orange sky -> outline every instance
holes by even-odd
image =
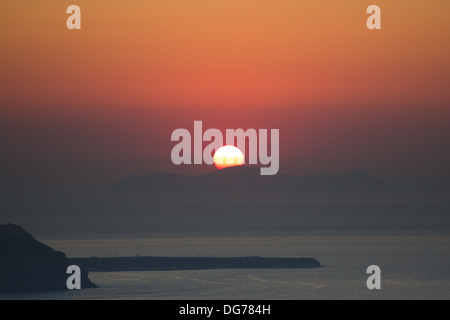
[[[448,154],[443,154],[439,138],[450,133],[448,127],[450,96],[450,44],[449,1],[325,0],[215,0],[45,1],[1,0],[0,30],[2,42],[0,54],[0,110],[4,136],[11,150],[10,161],[19,162],[19,157],[44,161],[52,153],[65,154],[63,162],[73,157],[116,158],[138,171],[144,171],[146,162],[168,157],[170,150],[170,132],[179,127],[191,128],[193,120],[204,120],[207,127],[230,128],[240,127],[281,128],[282,155],[290,165],[284,170],[302,173],[317,171],[338,171],[357,166],[380,173],[404,167],[406,159],[417,159],[410,169],[418,171],[427,159],[423,153],[449,161]],[[82,31],[66,30],[66,7],[72,4],[80,5],[82,12]],[[382,31],[369,31],[366,27],[366,8],[373,3],[382,8]],[[31,157],[27,152],[32,146],[40,150]],[[28,146],[19,152],[16,145]],[[387,163],[385,157],[396,158]],[[70,141],[71,149],[63,141]]]
[[[433,6],[426,1],[376,1],[383,13],[382,31],[371,32],[365,28],[366,8],[375,1],[333,0],[301,1],[295,0],[237,0],[219,1],[199,0],[149,1],[38,1],[4,0],[2,4],[2,78],[7,76],[5,101],[31,103],[43,99],[55,103],[67,102],[68,97],[81,104],[92,103],[105,105],[118,104],[145,106],[154,105],[210,108],[216,106],[230,107],[287,105],[304,106],[326,103],[365,101],[370,98],[383,101],[389,98],[409,102],[421,99],[448,100],[447,86],[449,78],[450,30],[447,14],[450,7],[449,1],[433,1]],[[65,28],[66,7],[76,2],[82,9],[82,31],[70,31]]]

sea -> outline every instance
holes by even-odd
[[[300,269],[235,269],[105,272],[89,272],[89,278],[100,288],[66,291],[0,295],[0,299],[129,300],[268,300],[446,300],[450,298],[450,197],[445,194],[392,194],[384,195],[287,195],[268,197],[252,196],[234,201],[232,196],[194,202],[188,197],[174,201],[160,198],[144,199],[131,205],[89,200],[70,205],[60,202],[34,204],[4,211],[2,219],[20,223],[40,241],[70,257],[119,257],[150,256],[173,257],[310,257],[318,260],[323,267]],[[371,275],[367,269],[374,264],[381,269],[380,289],[369,289],[366,282]],[[52,221],[52,227],[59,226],[60,232],[51,232],[45,220]],[[81,217],[90,227],[77,231]],[[62,229],[63,220],[78,227]]]

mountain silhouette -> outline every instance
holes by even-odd
[[[297,193],[356,193],[389,192],[396,190],[382,181],[361,170],[353,170],[347,173],[339,175],[327,174],[314,174],[303,176],[297,176],[280,173],[276,175],[268,176],[260,175],[260,168],[254,167],[236,166],[196,176],[155,172],[145,177],[136,175],[130,175],[112,186],[107,191],[114,193],[142,194],[149,193],[238,193],[246,192],[253,193],[276,193],[280,192]]]
[[[65,272],[70,264],[64,253],[57,251],[34,239],[32,235],[27,232],[20,226],[13,224],[8,224],[4,225],[0,225],[0,293],[25,292],[55,290],[67,290],[66,281],[69,275]],[[81,269],[81,288],[92,288],[97,286],[88,279],[87,271]]]

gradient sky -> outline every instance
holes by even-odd
[[[177,128],[192,128],[194,120],[203,120],[204,128],[280,128],[280,171],[301,174],[317,172],[341,173],[358,167],[385,179],[423,179],[450,176],[448,142],[450,135],[450,44],[449,1],[325,0],[217,0],[43,1],[1,0],[0,37],[0,122],[1,170],[5,185],[13,181],[22,186],[35,181],[69,185],[78,184],[105,186],[130,173],[147,174],[155,170],[189,173],[213,169],[202,167],[175,167],[170,160],[170,133]],[[82,12],[82,30],[72,32],[66,28],[66,8],[72,4],[80,5]],[[378,4],[382,11],[382,30],[370,31],[366,28],[366,7]]]

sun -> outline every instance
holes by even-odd
[[[213,159],[214,159],[214,163],[218,169],[222,169],[227,167],[238,166],[242,166],[244,163],[244,156],[240,149],[234,146],[228,145],[219,148],[215,153]]]

